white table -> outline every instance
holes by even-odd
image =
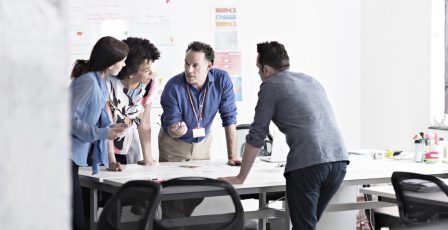
[[[90,188],[90,206],[91,213],[90,222],[92,228],[97,220],[98,198],[97,191],[105,191],[113,193],[123,184],[131,180],[149,180],[158,179],[167,180],[172,178],[188,176],[197,176],[215,178],[222,176],[231,176],[236,175],[239,171],[239,167],[228,166],[225,161],[190,161],[186,162],[175,162],[159,163],[155,166],[126,165],[123,172],[112,172],[108,171],[102,166],[98,175],[92,176],[90,168],[84,168],[80,169],[80,180],[82,186]],[[280,164],[257,162],[253,167],[246,181],[243,185],[233,185],[239,194],[260,194],[259,198],[260,208],[266,204],[266,193],[271,192],[285,191],[285,180],[283,176],[284,167],[278,167]],[[246,218],[251,219],[258,217],[285,217],[285,213],[272,209],[265,208],[255,212],[248,212],[245,214]],[[266,226],[265,220],[260,225]]]
[[[97,219],[97,191],[115,192],[122,184],[130,180],[143,179],[166,179],[185,176],[203,176],[213,178],[236,175],[239,171],[239,167],[227,166],[225,161],[192,161],[188,162],[175,162],[159,163],[155,166],[126,165],[124,172],[109,172],[102,166],[98,175],[92,176],[90,167],[80,169],[80,177],[81,185],[90,189],[91,213],[90,222],[93,227]],[[356,202],[359,185],[389,183],[393,171],[406,171],[436,175],[443,177],[448,177],[448,164],[418,164],[408,160],[395,160],[389,159],[373,160],[368,156],[351,156],[351,162],[347,169],[347,174],[341,187],[327,208],[326,212],[334,212],[392,206],[390,203],[374,201],[366,202]],[[285,180],[283,176],[284,167],[278,167],[279,164],[256,161],[244,185],[233,185],[239,194],[260,194],[259,206],[264,207],[266,203],[266,192],[285,191]],[[336,215],[324,214],[318,226],[319,229],[334,229],[334,224],[326,223],[326,219],[330,222],[338,223],[338,229],[354,229],[356,219],[356,210],[349,213]],[[257,212],[245,214],[249,218],[258,218],[272,216],[288,216],[282,212],[268,209],[262,209]],[[261,219],[260,224],[260,229],[265,229],[267,219]],[[340,227],[347,221],[348,226]],[[341,222],[341,218],[350,220]]]
[[[420,192],[406,191],[406,195],[409,200],[420,203],[424,203],[429,205],[445,207],[448,207],[448,196],[441,191],[433,192]],[[382,200],[388,202],[396,203],[396,199],[395,192],[393,186],[380,186],[376,187],[362,188],[360,190],[361,193],[373,195],[378,196]]]

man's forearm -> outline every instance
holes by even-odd
[[[237,159],[236,150],[236,125],[234,124],[225,127],[226,140],[228,157],[229,160],[233,160]]]
[[[240,172],[237,176],[241,181],[242,182],[244,182],[249,173],[252,166],[259,151],[259,148],[254,147],[251,145],[247,143],[245,143],[244,152],[241,165]]]

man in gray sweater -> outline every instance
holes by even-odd
[[[236,177],[225,177],[221,179],[234,184],[242,184],[248,175],[259,150],[263,146],[265,137],[269,132],[269,126],[271,119],[285,136],[290,149],[288,155],[284,175],[286,179],[286,193],[293,229],[314,229],[320,217],[331,198],[335,194],[342,182],[346,173],[346,168],[349,160],[342,136],[338,128],[330,105],[324,89],[315,79],[302,73],[297,73],[289,71],[289,58],[284,46],[276,41],[260,43],[257,46],[257,65],[262,82],[260,87],[254,120],[251,125],[249,133],[246,138],[246,144],[240,172]]]

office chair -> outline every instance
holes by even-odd
[[[183,178],[177,178],[162,182],[164,193],[161,205],[162,214],[155,218],[154,225],[154,230],[171,230],[175,229],[190,230],[240,230],[244,229],[244,211],[239,198],[234,188],[229,183],[222,181],[208,178],[196,177],[185,177]],[[182,197],[174,191],[182,191]]]
[[[237,155],[238,153],[241,159],[244,152],[244,147],[246,139],[245,139],[248,133],[250,128],[250,124],[240,124],[236,126],[237,146]],[[258,154],[258,156],[270,156],[271,154],[272,149],[273,137],[271,134],[267,134],[266,139],[265,139],[263,148],[261,148]],[[267,193],[266,198],[268,201],[272,201],[284,199],[286,193],[282,192],[273,192],[271,193]],[[243,199],[258,199],[258,194],[248,194],[244,195],[241,195],[240,198]]]
[[[444,207],[441,207],[416,201],[409,198],[406,194],[408,192],[417,189],[410,186],[407,180],[416,179],[420,180],[425,183],[432,183],[432,188],[428,195],[436,191],[445,193],[448,197],[448,185],[435,176],[406,172],[394,172],[391,179],[393,187],[395,191],[397,205],[398,205],[400,220],[403,227],[407,227],[415,225],[426,224],[436,222],[440,219],[446,217],[448,213],[448,208]]]
[[[248,133],[250,128],[250,124],[240,124],[236,126],[236,133],[237,145],[236,152],[241,159],[244,152],[244,146],[246,141],[246,137]],[[265,140],[263,148],[261,148],[258,154],[258,156],[270,156],[272,148],[272,144],[273,138],[271,134],[268,134]]]
[[[100,230],[151,230],[153,226],[154,217],[158,206],[160,202],[162,188],[160,184],[149,181],[137,180],[135,181],[130,181],[122,185],[119,189],[109,200],[105,205],[98,222],[97,229]]]

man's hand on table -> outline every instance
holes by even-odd
[[[241,160],[237,159],[229,159],[228,161],[228,165],[233,166],[240,166],[241,164]]]
[[[238,176],[234,176],[232,177],[219,177],[218,180],[226,181],[227,182],[231,184],[242,184],[244,183],[244,179],[242,179]]]

